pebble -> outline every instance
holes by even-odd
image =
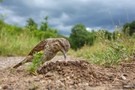
[[[125,74],[121,75],[121,79],[123,80],[126,80],[127,78],[123,75]]]
[[[45,74],[45,77],[48,77],[55,76],[51,73],[49,72]]]

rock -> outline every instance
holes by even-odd
[[[3,86],[3,89],[8,89],[8,85],[4,85],[6,86]]]
[[[45,74],[45,77],[49,77],[54,76],[54,74],[50,72],[49,72]]]
[[[2,89],[7,90],[13,90],[13,89],[10,85],[6,85],[2,87]]]
[[[135,86],[131,85],[125,85],[124,84],[123,89],[129,89],[134,90],[135,88]]]

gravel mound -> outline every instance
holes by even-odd
[[[112,81],[111,79],[105,71],[101,68],[97,66],[91,64],[86,61],[80,60],[78,61],[66,61],[68,62],[62,61],[50,62],[46,64],[45,64],[37,70],[37,73],[45,75],[46,77],[50,77],[57,78],[57,81],[58,79],[60,83],[61,82],[67,84],[67,86],[79,86],[84,85],[93,86],[97,86],[103,84],[107,84],[107,83]]]

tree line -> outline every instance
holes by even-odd
[[[120,30],[115,30],[114,32],[110,32],[107,30],[103,30],[93,31],[95,30],[90,31],[86,30],[86,26],[83,24],[78,24],[74,25],[71,29],[71,33],[70,33],[69,37],[66,37],[58,33],[58,30],[54,28],[49,27],[48,22],[48,16],[46,16],[43,21],[42,21],[40,26],[38,26],[38,24],[31,18],[29,18],[26,22],[26,23],[25,27],[21,28],[20,27],[11,25],[4,23],[4,21],[0,20],[0,29],[5,26],[6,27],[10,28],[8,32],[10,33],[14,33],[14,34],[18,32],[25,31],[27,31],[28,35],[33,35],[39,39],[40,40],[47,38],[54,37],[63,37],[67,38],[70,42],[71,44],[71,48],[75,49],[76,50],[84,46],[85,45],[87,45],[92,46],[97,39],[101,38],[101,40],[103,39],[114,40],[116,39],[118,35],[123,34],[130,36],[135,36],[135,21],[131,22],[132,23],[127,23],[122,26],[123,27],[118,29]]]
[[[90,46],[94,44],[94,43],[97,39],[104,40],[106,39],[111,41],[112,39],[112,41],[117,39],[118,38],[122,35],[126,36],[133,37],[135,38],[135,21],[130,22],[132,23],[127,23],[125,24],[121,27],[115,28],[117,29],[112,32],[107,31],[109,30],[102,30],[94,31],[94,30],[90,32],[86,30],[86,29],[85,25],[81,24],[77,24],[72,27],[71,32],[69,39],[71,43],[72,48],[76,50],[84,46],[84,45],[88,45]]]

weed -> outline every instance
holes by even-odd
[[[35,53],[34,56],[33,61],[32,59],[32,64],[28,66],[28,71],[33,74],[37,74],[36,73],[37,68],[43,64],[42,59],[43,53],[41,52],[37,52],[39,53]]]

